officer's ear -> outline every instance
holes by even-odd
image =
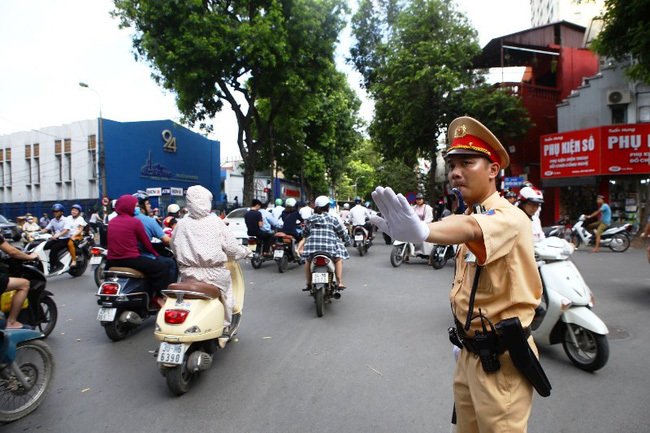
[[[488,171],[489,179],[495,179],[499,174],[500,170],[500,166],[497,162],[492,162],[486,159],[486,161],[488,165]]]

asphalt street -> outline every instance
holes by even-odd
[[[151,353],[156,347],[152,318],[124,341],[111,343],[97,321],[96,289],[90,270],[76,279],[66,275],[49,281],[59,307],[59,323],[49,339],[58,366],[53,387],[41,407],[25,419],[0,427],[2,432],[154,432],[217,431],[225,433],[448,432],[452,404],[451,377],[453,373],[453,359],[446,331],[452,320],[447,297],[453,275],[453,263],[437,271],[417,260],[394,269],[389,262],[390,246],[377,242],[363,258],[350,248],[351,259],[344,263],[347,288],[341,299],[328,305],[323,318],[317,318],[312,299],[300,290],[304,285],[304,272],[293,265],[282,275],[272,261],[255,270],[247,263],[242,266],[248,290],[238,340],[217,353],[212,368],[198,377],[189,393],[177,398],[171,395]],[[596,297],[595,311],[609,327],[610,362],[597,373],[586,373],[572,366],[560,345],[540,348],[541,360],[554,387],[550,398],[536,396],[528,432],[647,432],[650,424],[647,395],[650,384],[647,367],[650,356],[650,336],[648,332],[650,297],[650,268],[643,249],[631,249],[626,253],[576,251],[573,258]]]

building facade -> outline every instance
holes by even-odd
[[[593,18],[601,13],[604,4],[604,0],[599,0],[583,1],[579,3],[575,0],[530,0],[531,16],[531,23],[532,27],[536,27],[561,21],[566,21],[580,25],[588,28]]]
[[[598,194],[604,195],[612,210],[613,222],[627,222],[641,227],[647,218],[650,182],[650,86],[646,84],[629,82],[624,75],[624,65],[606,61],[603,66],[598,73],[584,79],[582,85],[557,106],[558,120],[558,133],[541,137],[540,144],[543,186],[554,191],[555,202],[551,204],[556,218],[567,215],[573,220],[582,213],[591,213],[595,208],[595,199]]]
[[[94,119],[0,136],[0,192],[2,199],[0,210],[7,217],[15,217],[30,212],[36,215],[49,211],[53,203],[60,202],[68,207],[74,203],[80,203],[86,208],[100,206],[109,199],[140,190],[150,193],[154,207],[163,207],[172,202],[184,205],[184,191],[191,185],[200,184],[211,190],[217,201],[220,196],[219,141],[210,140],[169,120],[138,122],[118,122],[107,119]]]

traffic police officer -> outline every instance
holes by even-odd
[[[372,194],[383,218],[375,218],[373,222],[394,238],[412,242],[425,241],[444,244],[461,244],[457,255],[455,276],[449,297],[457,328],[464,346],[457,361],[453,383],[458,432],[525,432],[532,405],[533,386],[513,364],[509,351],[499,344],[493,345],[489,352],[495,362],[485,361],[481,355],[479,337],[498,335],[498,325],[501,320],[518,317],[530,349],[537,352],[528,328],[534,316],[534,311],[541,298],[542,288],[534,257],[531,223],[526,215],[498,194],[496,184],[500,171],[509,165],[509,156],[499,141],[481,122],[469,117],[460,117],[451,122],[448,130],[449,146],[445,157],[449,170],[448,177],[452,187],[459,190],[468,207],[464,215],[452,215],[439,222],[425,224],[417,217],[402,194],[397,195],[389,188],[378,187]]]

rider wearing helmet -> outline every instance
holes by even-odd
[[[274,207],[271,211],[272,216],[277,220],[280,220],[282,214],[285,208],[283,206],[283,201],[281,198],[277,198],[274,203],[275,203]]]
[[[52,236],[43,247],[50,250],[49,257],[49,272],[52,273],[56,272],[64,266],[58,261],[58,255],[61,250],[67,248],[68,240],[71,236],[69,224],[69,220],[64,217],[64,209],[63,205],[57,203],[52,206],[53,217],[45,228],[40,232],[52,232]]]
[[[151,206],[148,195],[140,191],[132,195],[138,200],[138,206],[135,211],[135,217],[141,221],[144,226],[147,235],[150,241],[157,239],[161,241],[165,246],[169,246],[171,237],[165,234],[162,228],[154,217],[150,216],[151,212]],[[177,268],[175,260],[173,258],[162,255],[157,258],[169,268],[169,277],[170,281],[177,281]],[[153,259],[154,257],[144,250],[140,245],[142,255]]]
[[[355,205],[350,211],[348,217],[351,225],[353,229],[357,226],[362,226],[366,229],[368,233],[369,239],[372,239],[372,235],[373,231],[372,225],[369,221],[369,219],[372,215],[368,208],[363,205],[361,198],[357,196],[354,201]]]
[[[303,233],[304,237],[300,242],[297,248],[299,252],[306,258],[305,270],[307,282],[307,288],[304,290],[309,290],[311,283],[311,275],[310,264],[312,255],[317,252],[325,252],[330,254],[334,261],[336,278],[339,284],[339,288],[343,290],[346,286],[343,283],[342,277],[343,269],[343,264],[342,259],[346,259],[350,257],[345,246],[350,244],[350,238],[347,232],[337,218],[329,214],[330,201],[328,197],[324,196],[318,196],[315,201],[315,214],[310,217],[307,221]]]
[[[340,212],[339,217],[343,220],[345,224],[348,224],[349,222],[350,204],[348,203],[344,203],[343,208]]]
[[[282,232],[292,236],[299,242],[302,238],[301,234],[302,232],[301,226],[304,222],[299,212],[296,208],[296,200],[292,198],[288,198],[285,203],[286,206],[283,211],[280,217],[283,224]]]
[[[167,208],[167,216],[170,217],[179,218],[180,214],[180,207],[178,204],[172,203]]]
[[[520,190],[517,206],[532,220],[533,239],[535,243],[545,238],[539,217],[541,206],[544,202],[543,193],[539,190],[531,186],[526,186]]]
[[[82,240],[84,228],[88,225],[82,215],[83,209],[81,205],[77,204],[73,204],[71,208],[71,213],[68,217],[70,231],[71,235],[67,243],[67,247],[72,259],[70,264],[70,268],[76,266],[76,247],[74,241]]]
[[[514,205],[518,198],[517,193],[511,190],[508,190],[505,194],[504,196],[510,203]]]

